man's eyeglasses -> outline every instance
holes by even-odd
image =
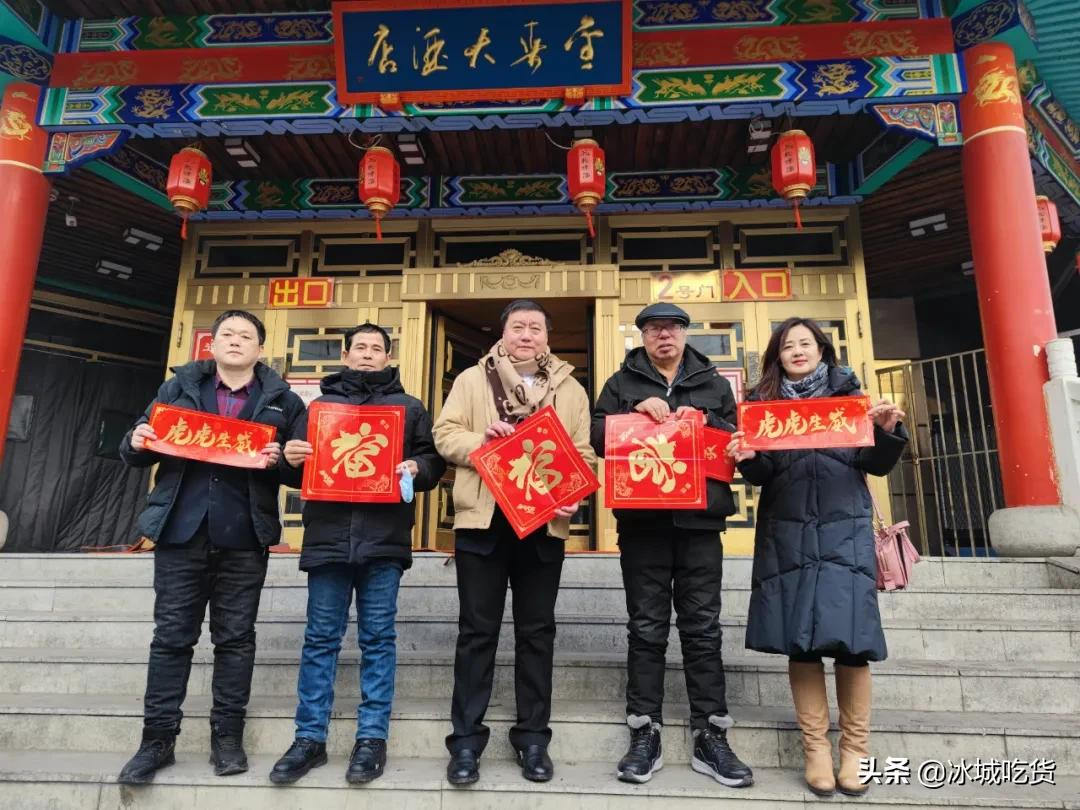
[[[680,333],[686,329],[686,325],[680,322],[665,324],[648,324],[641,329],[642,334],[649,337],[658,337],[661,333],[666,331],[673,335]]]

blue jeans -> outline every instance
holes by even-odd
[[[338,658],[347,625],[352,593],[356,592],[358,640],[361,655],[360,680],[361,700],[357,709],[357,738],[387,739],[395,684],[397,595],[402,571],[400,564],[387,560],[376,560],[363,565],[327,564],[308,571],[307,621],[298,682],[298,706],[295,719],[296,736],[322,742],[327,739]]]

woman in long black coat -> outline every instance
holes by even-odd
[[[828,796],[838,787],[843,794],[859,795],[867,789],[858,780],[859,758],[868,756],[871,689],[869,662],[883,660],[888,656],[877,602],[876,569],[871,500],[865,475],[886,475],[900,458],[908,438],[899,408],[883,399],[869,411],[875,425],[873,447],[755,452],[741,448],[742,432],[736,433],[728,450],[746,481],[763,489],[759,500],[746,646],[750,649],[789,656],[789,678],[806,756],[805,778],[811,791]],[[766,400],[848,396],[861,394],[854,372],[838,365],[835,349],[815,322],[791,317],[775,331],[764,354],[761,380],[748,398]],[[833,774],[823,656],[834,658],[841,735],[839,774]]]

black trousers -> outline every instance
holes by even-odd
[[[523,540],[519,540],[497,507],[490,528],[483,533],[469,530],[470,548],[477,548],[477,534],[490,543],[490,554],[458,549],[455,554],[460,611],[451,712],[452,732],[445,740],[449,752],[467,749],[483,752],[491,732],[483,722],[491,696],[497,648],[508,583],[511,589],[515,639],[515,689],[517,720],[509,734],[511,744],[518,750],[533,744],[547,745],[551,737],[550,722],[554,641],[556,632],[555,607],[563,561],[562,542],[548,538],[542,529]],[[550,553],[557,542],[558,554]]]
[[[209,603],[211,637],[214,647],[211,724],[232,729],[242,728],[250,693],[256,646],[255,624],[269,557],[266,548],[238,549],[214,547],[208,538],[205,522],[189,542],[182,545],[158,545],[154,551],[155,629],[151,644],[144,704],[144,727],[148,732],[179,733],[193,653]]]
[[[720,622],[723,551],[718,532],[692,532],[667,526],[649,533],[623,533],[619,535],[620,556],[628,615],[628,679],[626,692],[627,714],[647,716],[662,724],[666,651],[669,637],[672,603],[675,607],[693,730],[706,728],[710,715],[727,716],[726,689],[721,647],[722,635]]]

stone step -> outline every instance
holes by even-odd
[[[879,757],[997,759],[1008,757],[1053,759],[1060,774],[1080,774],[1080,731],[1067,715],[877,711],[873,717],[872,751]],[[0,750],[89,750],[121,753],[137,749],[141,732],[142,700],[128,695],[73,696],[0,694]],[[551,755],[557,760],[617,762],[629,741],[622,702],[561,702],[553,705]],[[800,736],[792,707],[731,707],[736,723],[729,740],[739,756],[753,767],[801,768],[803,764]],[[445,754],[444,739],[450,730],[449,701],[400,699],[395,702],[388,745],[390,757],[438,758]],[[249,707],[245,744],[249,754],[282,754],[294,737],[295,698],[255,696]],[[180,752],[208,751],[210,697],[189,697],[184,706],[184,726],[177,744]],[[669,707],[662,735],[666,762],[689,762],[693,744],[684,706]],[[340,694],[333,709],[328,747],[331,752],[348,753],[356,731],[356,700]],[[492,730],[487,757],[513,759],[507,735],[516,718],[513,703],[492,703],[485,721]],[[834,710],[831,737],[836,756],[836,711]]]
[[[873,665],[875,706],[882,709],[1053,714],[1080,712],[1080,672],[1074,662],[944,662],[893,659]],[[91,694],[102,691],[142,695],[145,686],[147,651],[143,649],[67,650],[59,647],[48,650],[5,650],[0,662],[3,689],[9,692]],[[553,699],[575,701],[618,701],[624,699],[626,679],[625,654],[556,654],[553,681]],[[786,660],[779,656],[731,656],[725,656],[728,701],[740,705],[784,706],[791,703]],[[402,698],[429,698],[449,701],[453,679],[452,652],[409,652],[398,654],[397,694]],[[259,651],[253,677],[253,694],[267,696],[295,695],[299,650],[288,652]],[[196,650],[189,685],[190,695],[210,694],[212,652]],[[513,655],[502,653],[497,658],[493,700],[513,701]],[[358,684],[358,653],[348,648],[341,653],[337,679],[339,692],[349,694]],[[665,700],[683,706],[687,700],[681,660],[669,656]]]
[[[964,588],[982,586],[1012,588],[1080,587],[1080,572],[1070,560],[1035,558],[959,558],[927,557],[914,568],[912,588],[935,587]],[[153,555],[65,554],[3,554],[0,558],[0,578],[3,582],[50,581],[66,584],[124,580],[150,585],[152,581]],[[563,581],[615,585],[622,584],[617,553],[611,553],[568,554],[563,567]],[[413,565],[403,582],[414,584],[453,584],[455,575],[450,555],[434,552],[415,552]],[[734,586],[749,586],[752,561],[750,557],[728,557],[724,563],[725,583]],[[273,579],[304,579],[304,573],[299,571],[297,555],[271,555],[268,578]]]
[[[951,620],[1027,622],[1080,622],[1080,589],[1052,588],[1000,588],[973,586],[967,589],[932,587],[881,594],[878,605],[883,619],[946,618]],[[57,587],[47,582],[10,582],[0,587],[0,614],[15,611],[36,611],[42,614],[71,611],[86,614],[120,612],[151,617],[153,601],[153,589],[143,585],[123,585],[112,581],[96,586],[85,584]],[[625,595],[621,583],[585,585],[570,580],[560,588],[556,609],[557,615],[582,615],[626,619]],[[456,584],[402,585],[398,602],[401,614],[457,617],[459,604]],[[275,613],[302,615],[306,612],[307,593],[304,581],[283,582],[275,580],[264,587],[260,606],[262,614]],[[749,609],[750,587],[724,586],[721,612],[723,616],[746,618]],[[506,609],[509,613],[512,599],[508,593]]]
[[[725,808],[781,808],[791,810],[817,800],[806,788],[797,769],[756,768],[754,786],[737,790],[723,787],[680,762],[671,762],[646,785],[630,785],[617,781],[608,762],[558,763],[554,780],[543,784],[526,782],[513,762],[486,757],[481,763],[481,781],[461,789],[445,783],[445,758],[391,760],[383,777],[363,787],[350,787],[344,779],[345,755],[339,753],[325,766],[314,770],[293,787],[272,786],[266,778],[276,756],[253,755],[247,774],[215,778],[202,753],[180,753],[175,765],[160,771],[152,785],[132,788],[113,783],[127,755],[117,753],[0,751],[0,810],[144,810],[219,810],[293,810],[318,807],[322,810],[384,810],[388,807],[416,810],[596,810],[654,810],[678,806],[686,810],[707,810],[723,800]],[[971,810],[998,807],[1037,810],[1076,808],[1080,777],[1056,777],[1055,784],[949,785],[936,789],[920,785],[913,775],[922,759],[914,763],[911,784],[875,786],[859,800],[835,796],[833,803],[874,809],[947,807],[953,810]]]
[[[918,660],[1080,661],[1080,622],[1055,622],[959,621],[943,619],[890,618],[883,621],[890,656]],[[128,612],[119,614],[57,613],[23,611],[0,614],[0,651],[7,647],[39,647],[89,648],[150,643],[153,627],[149,609],[143,614]],[[558,618],[556,650],[563,652],[626,652],[627,643],[626,617],[563,615]],[[396,624],[399,650],[429,650],[453,646],[458,632],[456,615],[416,615],[399,613]],[[264,612],[257,626],[258,646],[267,651],[297,651],[302,646],[306,622],[302,613],[290,615]],[[720,620],[725,654],[757,656],[761,654],[745,649],[746,618],[723,616]],[[512,651],[514,638],[512,618],[506,614],[499,640],[499,650]],[[681,646],[673,616],[668,649],[678,651]],[[204,623],[199,648],[211,648],[208,624]],[[356,634],[352,623],[345,640],[352,644]]]

